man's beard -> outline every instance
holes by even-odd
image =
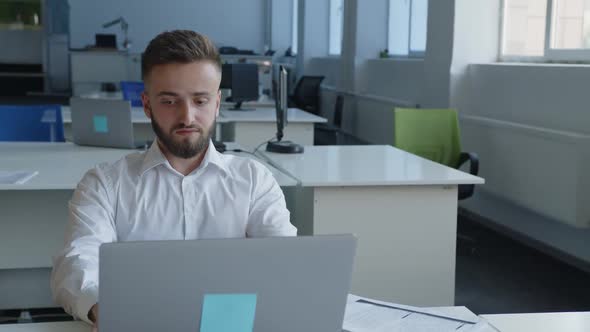
[[[208,146],[213,133],[213,127],[215,129],[216,121],[207,129],[201,129],[201,134],[196,141],[187,140],[177,141],[173,139],[172,132],[175,130],[185,128],[196,128],[194,127],[189,127],[181,125],[176,127],[171,130],[171,133],[165,133],[164,131],[152,115],[151,124],[154,131],[158,139],[171,154],[179,158],[188,159],[194,157],[205,150]]]

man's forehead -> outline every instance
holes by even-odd
[[[173,84],[179,82],[179,78],[175,73],[172,77],[165,74],[173,74],[171,73],[181,71],[180,75],[188,73],[187,67],[195,64],[198,66],[191,66],[196,69],[200,67],[202,69],[202,65],[211,66],[210,69],[214,69],[214,71],[205,70],[194,74],[196,75],[188,75],[184,77],[196,79],[202,79],[200,83],[205,83],[210,82],[214,85],[217,85],[217,81],[221,79],[221,73],[211,61],[199,61],[184,64],[182,63],[173,63],[157,65],[153,67],[144,79],[144,82],[146,89],[151,86],[157,88],[163,84],[169,83]]]

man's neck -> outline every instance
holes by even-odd
[[[186,159],[177,157],[172,154],[158,141],[158,145],[160,149],[173,168],[177,171],[185,176],[189,174],[200,166],[208,149],[208,145],[202,152],[191,158]]]

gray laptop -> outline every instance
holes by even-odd
[[[131,105],[129,101],[112,99],[82,98],[74,97],[70,99],[70,105],[72,125],[72,136],[75,144],[82,145],[121,148],[138,148],[146,146],[146,142],[137,142],[134,140]]]
[[[105,244],[100,247],[99,290],[99,328],[103,331],[149,331],[255,332],[340,332],[350,285],[357,238],[351,235],[330,235],[309,237],[132,242]]]

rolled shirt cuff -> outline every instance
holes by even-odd
[[[87,288],[82,291],[80,296],[78,299],[76,307],[76,314],[78,318],[92,325],[94,323],[88,318],[88,313],[92,306],[98,303],[98,286],[92,286]]]

